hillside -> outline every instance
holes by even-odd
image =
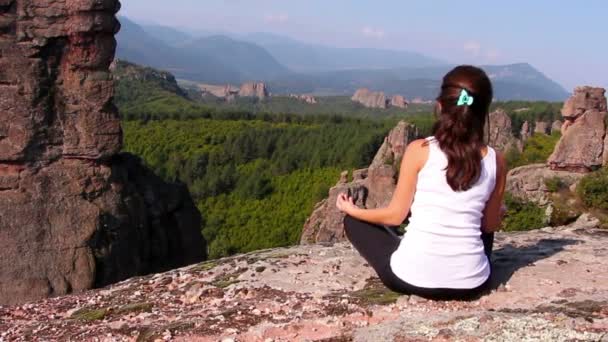
[[[184,44],[179,45],[180,51],[197,56],[207,56],[212,59],[220,61],[226,66],[231,68],[238,72],[242,81],[265,79],[272,79],[279,76],[289,74],[289,70],[278,62],[264,49],[254,44],[235,40],[226,36],[215,35],[213,36],[199,38]]]
[[[379,70],[369,69],[347,70],[305,74],[275,80],[270,83],[276,93],[313,93],[339,95],[352,94],[358,88],[364,87],[393,94],[402,94],[409,98],[420,97],[424,99],[434,99],[438,93],[442,78],[453,66],[446,65],[434,67],[416,68],[400,68]],[[565,89],[527,63],[507,65],[488,65],[482,67],[492,79],[494,87],[496,100],[528,100],[563,101],[569,94]]]
[[[233,66],[225,63],[211,52],[203,53],[199,50],[195,51],[171,46],[147,32],[140,26],[124,17],[120,17],[122,28],[116,37],[118,43],[117,52],[117,58],[131,61],[138,64],[145,65],[170,71],[180,78],[203,80],[211,83],[238,82],[248,79]]]
[[[365,68],[374,69],[386,69],[402,67],[423,67],[445,65],[445,62],[415,52],[409,51],[363,48],[341,48],[305,43],[283,36],[267,33],[259,32],[246,35],[243,39],[257,44],[263,47],[281,63],[293,70],[304,73],[310,72]]]
[[[192,40],[194,36],[185,32],[179,30],[168,26],[158,25],[141,25],[142,29],[147,33],[152,36],[168,45],[173,46],[177,46]],[[121,21],[125,19],[122,17]]]

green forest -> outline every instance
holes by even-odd
[[[335,184],[342,170],[368,166],[387,132],[397,123],[391,120],[379,121],[343,118],[339,123],[334,120],[322,120],[302,122],[269,122],[261,120],[229,120],[211,119],[140,121],[124,122],[125,150],[140,156],[157,173],[168,180],[186,182],[203,216],[202,232],[209,243],[210,257],[214,258],[269,247],[284,246],[297,243],[304,222],[316,203],[327,195],[329,187]]]

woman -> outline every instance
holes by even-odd
[[[491,271],[490,260],[494,232],[501,226],[501,204],[503,199],[507,167],[503,156],[484,144],[484,129],[493,95],[491,82],[483,70],[472,66],[458,66],[444,77],[436,107],[437,119],[432,137],[414,141],[408,146],[401,162],[399,178],[393,197],[388,207],[375,209],[362,209],[355,206],[353,199],[344,193],[339,196],[336,204],[341,211],[347,214],[344,221],[347,238],[375,270],[384,284],[394,291],[437,299],[468,299],[479,295],[488,285]],[[382,225],[399,226],[411,211],[411,216],[406,235],[401,239]]]

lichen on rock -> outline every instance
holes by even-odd
[[[435,301],[395,293],[385,289],[371,268],[348,243],[337,243],[330,247],[321,245],[305,245],[255,252],[129,280],[98,290],[18,306],[0,307],[0,335],[7,341],[31,340],[34,336],[43,340],[102,339],[121,341],[169,336],[176,341],[232,339],[236,341],[311,341],[334,340],[361,341],[460,340],[503,341],[525,340],[578,341],[597,341],[608,333],[608,232],[597,228],[598,221],[585,216],[571,225],[528,232],[497,234],[493,257],[492,290],[473,301]],[[224,285],[216,282],[229,278],[237,281]],[[72,319],[82,314],[86,320]]]

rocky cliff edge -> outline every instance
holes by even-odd
[[[106,288],[20,306],[0,307],[0,340],[9,341],[29,340],[134,341],[174,340],[179,341],[518,341],[604,341],[608,335],[608,231],[596,229],[597,221],[585,215],[572,225],[521,233],[498,233],[495,245],[493,291],[476,300],[467,302],[437,302],[390,292],[381,285],[372,270],[348,243],[300,246],[267,250],[199,264],[164,273],[131,279]]]

